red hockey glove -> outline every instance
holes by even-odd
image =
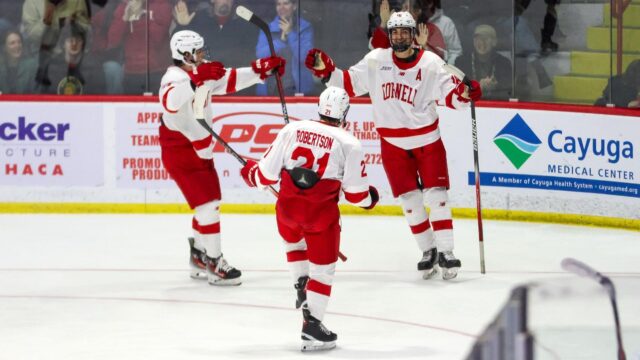
[[[363,207],[364,209],[369,210],[373,209],[378,202],[379,200],[379,194],[376,188],[372,186],[369,186],[369,192],[371,199],[371,203],[369,206],[365,207]]]
[[[246,184],[250,187],[255,187],[257,186],[255,180],[256,171],[258,170],[258,164],[256,161],[252,160],[247,160],[246,164],[244,166],[241,170],[240,172],[242,177]]]
[[[305,61],[305,66],[312,72],[314,76],[321,78],[328,78],[335,69],[335,65],[333,61],[326,53],[321,50],[315,48],[308,51]]]
[[[224,76],[226,72],[223,64],[219,62],[210,62],[208,63],[203,63],[196,68],[196,71],[192,72],[188,72],[189,75],[196,87],[200,86],[207,80],[218,80]]]
[[[480,84],[475,80],[471,80],[471,84],[469,91],[469,96],[472,101],[476,101],[480,99],[482,96],[482,90]]]
[[[268,57],[259,59],[252,62],[251,66],[254,72],[260,75],[260,79],[263,80],[265,79],[274,73],[274,70],[277,71],[280,76],[284,75],[285,71],[286,60],[284,58],[277,56]]]

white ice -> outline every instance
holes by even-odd
[[[243,271],[243,284],[238,287],[215,287],[188,277],[187,242],[192,218],[188,215],[0,215],[0,359],[285,359],[303,357],[300,351],[301,314],[294,307],[295,294],[273,215],[226,215],[222,215],[223,253],[230,263]],[[486,275],[480,274],[476,220],[455,220],[456,254],[464,263],[458,278],[447,282],[440,278],[424,281],[415,269],[420,254],[403,217],[343,216],[342,249],[349,261],[339,262],[325,324],[339,335],[337,349],[309,356],[340,359],[397,359],[401,358],[464,359],[475,340],[502,307],[512,287],[523,282],[560,279],[571,282],[576,276],[562,272],[559,263],[565,257],[574,257],[611,276],[618,286],[625,345],[629,359],[640,359],[640,233],[614,229],[514,222],[485,221]],[[592,354],[606,354],[615,359],[615,339],[612,331],[603,331],[598,323],[597,342],[587,336],[573,346],[600,348]],[[578,313],[562,303],[557,317],[574,330],[590,332],[589,314]],[[542,351],[539,358],[590,358],[566,356]],[[602,311],[611,313],[605,300]],[[546,347],[560,346],[551,342]]]

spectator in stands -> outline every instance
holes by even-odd
[[[382,0],[380,6],[380,27],[374,31],[370,43],[370,48],[388,48],[391,46],[388,34],[386,28],[390,15],[394,12],[399,11],[409,11],[417,22],[417,35],[415,41],[416,45],[426,50],[430,50],[444,59],[447,48],[442,34],[437,26],[427,21],[429,16],[428,9],[424,1],[418,0],[412,3],[408,0],[403,1],[399,7],[397,1],[393,4],[386,0]]]
[[[60,35],[60,40],[63,49],[62,53],[54,55],[51,59],[48,69],[48,73],[51,80],[51,85],[39,84],[39,92],[45,94],[74,95],[79,95],[87,92],[88,79],[86,75],[93,77],[94,73],[85,68],[87,54],[85,53],[86,41],[86,34],[82,27],[73,25],[65,27]],[[94,86],[93,81],[90,86]]]
[[[90,18],[86,0],[25,0],[23,7],[22,18],[22,31],[28,40],[31,48],[34,52],[38,51],[38,70],[36,74],[36,81],[46,87],[51,86],[51,81],[48,75],[48,66],[53,56],[63,51],[58,46],[60,34],[63,29],[72,25],[81,28],[84,33],[88,34],[90,27]]]
[[[422,13],[423,15],[421,21],[427,22],[436,25],[442,34],[445,42],[447,51],[444,60],[448,63],[455,64],[456,59],[463,53],[461,42],[455,25],[452,19],[445,15],[441,7],[441,0],[425,0],[424,2],[425,8]]]
[[[104,85],[101,93],[112,94],[124,94],[124,88],[123,49],[120,47],[108,48],[108,37],[109,29],[114,19],[115,11],[121,0],[112,0],[106,3],[104,7],[100,9],[92,15],[92,34],[91,49],[88,51],[96,62],[98,73],[94,74],[89,74],[90,77],[100,77]]]
[[[122,0],[116,9],[108,34],[108,50],[122,47],[124,52],[124,89],[126,94],[141,94],[157,89],[161,78],[168,64],[166,60],[169,49],[169,28],[172,16],[170,0]]]
[[[291,95],[296,93],[311,94],[314,88],[314,83],[311,73],[304,69],[304,60],[308,51],[313,48],[314,32],[312,25],[306,20],[297,15],[297,4],[292,0],[275,0],[277,16],[268,24],[273,38],[273,43],[276,55],[285,58],[291,70],[286,72],[282,79],[284,94]],[[265,34],[261,32],[258,38],[256,49],[256,57],[261,58],[271,56],[269,45]],[[275,79],[271,78],[264,84],[257,84],[256,89],[256,95],[273,95],[277,94]]]
[[[28,94],[36,92],[35,75],[37,67],[37,62],[34,57],[27,55],[23,43],[23,38],[19,31],[15,30],[7,30],[2,38],[2,52],[0,55],[0,92],[6,94]]]
[[[543,27],[541,30],[541,53],[545,55],[558,50],[558,44],[552,41],[552,37],[554,33],[557,23],[557,17],[556,6],[561,0],[544,0],[547,6],[545,15],[543,23]]]
[[[249,60],[254,58],[255,40],[258,34],[258,28],[237,16],[235,12],[234,0],[211,0],[211,6],[197,11],[190,12],[190,9],[185,1],[179,0],[175,6],[173,14],[176,25],[174,32],[185,30],[193,30],[202,36],[208,48],[215,52],[213,56],[228,67],[236,67],[247,66]]]
[[[612,76],[603,92],[603,95],[595,103],[596,106],[604,106],[607,104],[613,104],[618,107],[640,108],[640,60],[635,60],[629,64],[624,74]]]
[[[497,44],[497,35],[495,29],[489,25],[483,24],[476,27],[473,38],[474,50],[469,54],[465,54],[458,59],[457,66],[471,78],[478,79],[483,93],[483,99],[504,100],[509,99],[511,95],[511,63],[509,59],[496,52],[495,48]]]

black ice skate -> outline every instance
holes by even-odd
[[[439,252],[439,265],[443,272],[442,276],[444,280],[449,280],[455,278],[457,275],[458,271],[461,266],[461,261],[454,256],[452,251]]]
[[[437,274],[437,267],[436,267],[438,260],[438,253],[436,248],[433,248],[424,252],[423,251],[423,256],[419,263],[418,263],[417,267],[419,271],[423,271],[423,279],[429,279]]]
[[[221,253],[220,257],[214,258],[206,257],[207,267],[206,267],[208,283],[211,285],[227,286],[234,285],[241,285],[241,272],[228,264]]]
[[[309,277],[307,276],[303,276],[299,278],[297,282],[294,286],[297,292],[297,297],[295,305],[296,309],[300,309],[302,307],[306,309],[307,307],[306,298],[306,286],[309,279]]]
[[[191,278],[201,280],[207,280],[206,265],[206,255],[204,251],[197,249],[194,245],[195,240],[193,237],[189,237],[188,240],[190,248],[190,262],[189,260],[191,270],[190,275]]]
[[[303,315],[304,319],[301,338],[302,338],[302,344],[301,351],[305,352],[332,349],[336,347],[337,334],[333,333],[324,326],[321,321],[312,316],[308,310],[303,309]]]

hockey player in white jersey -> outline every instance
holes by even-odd
[[[297,292],[296,308],[302,308],[303,315],[302,340],[302,351],[329,349],[335,347],[337,336],[322,324],[331,291],[340,244],[340,216],[338,202],[341,189],[348,202],[366,209],[373,209],[379,198],[377,190],[368,184],[367,174],[360,142],[351,134],[344,130],[345,117],[349,107],[349,97],[343,89],[329,86],[319,97],[319,121],[307,120],[290,123],[284,127],[258,163],[250,159],[240,172],[249,186],[262,188],[280,182],[280,191],[276,206],[276,214],[279,233],[284,240],[287,259]]]
[[[470,88],[446,70],[445,62],[435,54],[412,46],[416,33],[416,23],[409,12],[395,12],[390,18],[387,24],[392,49],[373,49],[359,62],[346,70],[338,69],[330,57],[318,48],[310,50],[305,61],[306,66],[328,86],[343,87],[351,97],[369,93],[373,107],[374,122],[381,139],[381,158],[394,196],[399,198],[411,231],[423,255],[418,264],[418,270],[423,272],[425,280],[437,273],[437,266],[441,267],[443,279],[447,280],[455,277],[462,263],[453,255],[453,223],[448,199],[449,179],[445,149],[440,136],[438,125],[439,119],[436,110],[436,100],[453,109],[466,109],[471,100],[478,100],[481,96],[480,85],[472,80]],[[430,216],[426,212],[423,200],[430,209]]]
[[[189,238],[191,277],[197,279],[207,279],[211,285],[240,285],[241,272],[228,264],[222,255],[220,233],[220,214],[219,210],[221,194],[218,176],[213,161],[213,149],[212,136],[195,120],[193,103],[196,87],[203,86],[208,87],[211,94],[218,95],[232,93],[263,81],[275,71],[284,73],[285,61],[279,57],[272,57],[255,60],[250,67],[238,68],[226,68],[220,62],[208,62],[206,58],[203,38],[194,31],[184,30],[175,33],[170,40],[170,44],[174,66],[169,67],[162,79],[159,94],[159,98],[163,111],[159,134],[163,165],[177,184],[190,206],[195,212],[192,223],[194,238]],[[214,117],[209,105],[210,97],[205,104],[205,118],[210,120]]]

